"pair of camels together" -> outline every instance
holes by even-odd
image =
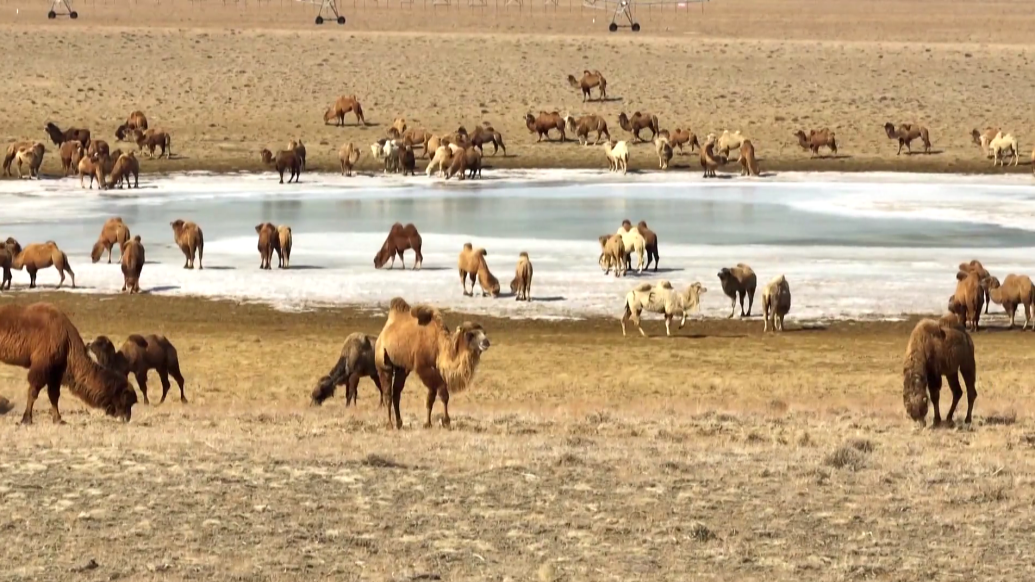
[[[359,379],[369,377],[381,394],[381,405],[387,407],[389,427],[394,423],[396,429],[402,429],[400,406],[402,392],[408,376],[415,372],[427,389],[425,428],[432,427],[432,412],[436,399],[441,400],[443,407],[442,426],[450,427],[448,407],[450,395],[464,391],[471,385],[483,354],[490,348],[491,343],[482,325],[476,322],[465,321],[452,330],[447,327],[440,310],[427,305],[409,305],[402,297],[395,297],[390,302],[386,321],[378,337],[356,332],[346,338],[337,362],[329,374],[320,378],[311,394],[312,405],[319,405],[332,396],[337,386],[346,385],[346,406],[357,401]]]

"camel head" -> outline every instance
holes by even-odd
[[[524,117],[524,121],[530,132],[534,131],[534,125],[536,120],[532,113],[526,113]]]
[[[323,117],[325,124],[336,117],[335,107],[331,107],[326,110]]]
[[[454,340],[458,351],[465,346],[474,353],[479,355],[488,350],[491,344],[482,326],[477,323],[465,322],[456,328],[454,335]]]
[[[4,243],[5,248],[11,252],[13,256],[17,256],[22,252],[22,248],[20,244],[17,240],[12,237],[8,237]]]
[[[631,221],[628,219],[624,219],[621,224],[621,226],[626,232],[630,231],[630,230],[632,226]]]
[[[630,127],[629,117],[623,112],[621,112],[618,117],[618,121],[619,125],[623,130],[630,131]]]
[[[981,134],[976,128],[972,130],[971,135],[973,143],[979,146],[981,145]]]
[[[390,254],[391,255],[387,240],[386,242],[374,257],[374,265],[375,269],[381,269],[387,261]]]
[[[332,396],[335,388],[330,376],[323,376],[318,380],[316,385],[311,393],[311,397],[310,406],[320,406],[324,401]]]
[[[926,377],[923,373],[910,367],[906,367],[904,371],[904,387],[903,398],[906,411],[913,420],[918,422],[923,423],[928,411],[929,402],[927,381]]]
[[[271,151],[267,148],[263,148],[260,152],[260,157],[262,162],[267,165],[272,163],[273,159],[273,155]]]
[[[986,278],[981,281],[982,286],[985,290],[989,290],[996,289],[1000,288],[1001,284],[997,277],[991,276]]]
[[[122,123],[124,124],[119,125],[115,132],[115,136],[118,141],[124,141],[127,136],[129,129],[129,125],[126,123]]]
[[[648,225],[645,221],[641,220],[636,226],[640,229],[648,229]]]
[[[579,84],[578,81],[574,75],[570,74],[566,77],[568,82],[572,87],[578,88]]]
[[[884,124],[884,128],[889,138],[896,138],[895,131],[895,126],[891,122],[887,122]]]
[[[725,282],[727,280],[732,276],[732,271],[728,268],[723,268],[716,274],[721,282]]]
[[[707,292],[707,288],[703,286],[700,282],[694,282],[686,288],[683,297],[685,307],[684,308],[689,310],[690,313],[695,313],[700,312],[700,303],[701,295]]]

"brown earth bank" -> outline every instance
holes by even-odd
[[[102,332],[119,344],[131,333],[164,333],[178,348],[190,403],[138,404],[128,425],[86,409],[67,390],[61,402],[67,426],[50,424],[44,398],[32,427],[16,426],[24,402],[25,370],[0,366],[0,391],[15,407],[0,422],[0,527],[7,533],[0,555],[10,579],[83,579],[230,580],[727,580],[876,579],[880,580],[1025,579],[1033,573],[1030,538],[1035,529],[1032,400],[1028,378],[1035,361],[1032,332],[1004,331],[1004,317],[994,307],[989,330],[974,334],[978,366],[978,397],[973,425],[938,431],[913,425],[903,412],[901,369],[906,340],[914,322],[799,324],[789,317],[787,333],[763,336],[759,319],[694,321],[670,339],[657,317],[644,322],[652,338],[622,337],[617,318],[564,321],[503,320],[446,312],[447,326],[477,318],[492,340],[472,388],[451,398],[452,429],[421,429],[424,389],[412,378],[403,395],[404,430],[389,430],[373,384],[361,381],[358,407],[344,408],[344,388],[320,408],[308,406],[310,389],[335,364],[343,337],[354,330],[377,334],[384,322],[380,309],[341,308],[289,314],[263,306],[190,298],[16,292],[3,295],[3,304],[50,300],[66,311],[87,340]],[[160,384],[151,372],[152,397]]]

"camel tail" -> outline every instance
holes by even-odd
[[[655,133],[657,133],[660,131],[659,127],[659,123],[657,115],[652,115],[651,120],[652,124],[652,128]]]
[[[930,137],[929,136],[929,132],[927,128],[921,128],[921,137],[925,147],[931,147]]]

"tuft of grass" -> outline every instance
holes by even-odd
[[[984,424],[987,425],[1009,426],[1015,424],[1017,420],[1017,413],[1012,409],[1002,412],[997,412],[984,416]]]
[[[376,468],[398,468],[403,469],[407,468],[407,465],[397,462],[392,459],[373,453],[366,456],[361,462],[363,465]]]
[[[701,542],[708,542],[713,540],[717,537],[713,531],[708,528],[704,523],[694,521],[690,526],[688,534],[691,539]]]
[[[854,471],[860,470],[865,465],[865,453],[854,447],[846,444],[839,447],[825,457],[823,463],[836,469],[848,469]]]

